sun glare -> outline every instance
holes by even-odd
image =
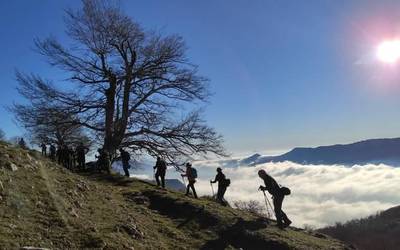
[[[397,62],[400,57],[400,40],[389,40],[381,43],[378,47],[377,52],[377,58],[383,62],[392,64]]]

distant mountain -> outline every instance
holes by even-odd
[[[336,164],[350,165],[371,163],[378,164],[382,163],[391,165],[400,166],[400,138],[394,138],[390,139],[372,139],[349,144],[341,144],[329,146],[322,146],[314,148],[295,148],[287,153],[278,156],[268,157],[259,157],[255,159],[253,163],[248,165],[255,165],[268,162],[278,162],[289,161],[302,164],[327,164],[331,165]]]
[[[381,249],[392,250],[399,249],[400,245],[400,205],[389,209],[376,215],[371,216],[362,219],[352,220],[344,224],[337,224],[333,226],[320,229],[318,231],[344,241],[354,246],[358,249],[369,250]]]
[[[255,154],[251,156],[243,159],[239,161],[239,164],[242,165],[250,165],[255,163],[261,156],[260,154]]]

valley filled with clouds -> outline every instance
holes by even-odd
[[[344,222],[351,219],[364,217],[400,204],[400,194],[398,190],[400,183],[400,169],[386,165],[356,165],[352,167],[337,165],[304,165],[288,162],[259,164],[255,166],[241,165],[239,160],[215,161],[201,161],[192,163],[198,172],[199,177],[195,187],[200,195],[212,195],[209,180],[215,176],[215,170],[218,166],[222,167],[225,174],[232,182],[226,193],[225,198],[230,202],[238,200],[246,201],[256,200],[264,204],[264,196],[257,188],[264,183],[257,175],[258,169],[264,169],[277,180],[279,184],[290,188],[293,194],[285,197],[283,209],[293,221],[293,225],[301,227],[305,225],[316,227],[321,227],[339,222]],[[151,167],[146,167],[141,170],[133,172],[133,176],[143,179],[152,179]],[[182,180],[178,172],[170,168],[166,177]],[[215,192],[218,185],[214,185]]]
[[[251,167],[247,166],[232,168],[224,168],[224,174],[233,181],[226,194],[226,199],[231,202],[237,200],[257,200],[264,203],[262,192],[257,191],[259,186],[264,184],[257,174],[258,169],[264,169],[282,185],[290,188],[293,193],[285,197],[284,210],[293,221],[294,225],[299,226],[310,225],[314,227],[320,227],[346,221],[350,219],[364,217],[400,204],[400,195],[398,188],[400,181],[400,168],[396,168],[385,165],[367,165],[350,167],[337,165],[302,165],[290,162],[268,163]],[[209,181],[201,178],[201,174],[215,168],[217,164],[210,162],[197,162],[200,178],[197,185],[200,194],[211,194]]]

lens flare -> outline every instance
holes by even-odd
[[[379,60],[385,63],[389,63],[392,64],[397,62],[400,57],[400,40],[388,40],[390,41],[385,41],[381,43],[378,47],[377,52],[377,56]]]

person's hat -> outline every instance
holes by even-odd
[[[218,166],[217,171],[221,171],[223,170],[219,167]]]
[[[187,168],[188,167],[191,167],[192,166],[190,162],[186,163]]]
[[[262,169],[258,171],[258,175],[261,176],[265,176],[267,174],[265,170]]]

